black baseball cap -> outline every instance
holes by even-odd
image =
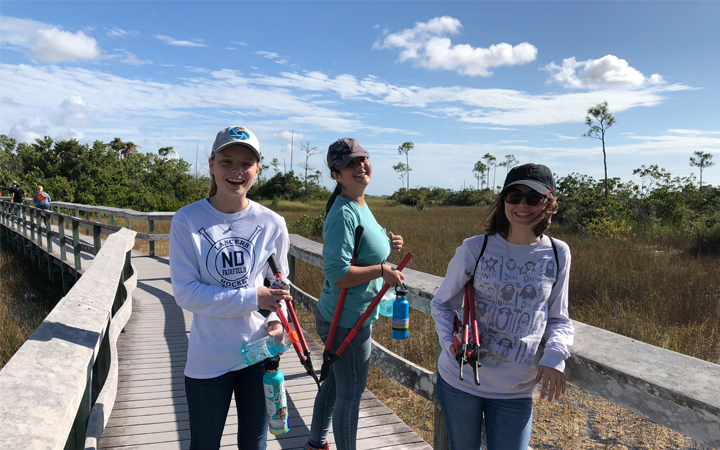
[[[556,197],[556,186],[552,172],[547,166],[539,164],[531,163],[513,167],[506,176],[505,182],[502,191],[505,192],[508,187],[515,185],[524,185],[529,187],[541,194],[546,196],[550,194]]]
[[[331,144],[328,149],[327,158],[327,163],[329,168],[338,170],[338,171],[343,169],[356,157],[362,156],[369,158],[370,156],[365,149],[360,146],[354,138],[341,138]]]

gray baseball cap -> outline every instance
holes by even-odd
[[[248,129],[244,127],[232,126],[221,130],[217,135],[212,148],[212,155],[225,148],[232,145],[243,145],[251,149],[255,154],[259,162],[261,158],[259,151],[259,142],[255,135]]]
[[[365,149],[360,146],[354,138],[341,138],[329,146],[327,156],[327,163],[329,168],[338,170],[338,171],[343,169],[356,157],[364,156],[365,157],[370,158],[370,156]]]

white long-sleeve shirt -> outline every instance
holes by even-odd
[[[283,277],[288,275],[287,253],[289,244],[287,228],[283,217],[250,200],[248,207],[236,214],[226,214],[215,209],[206,198],[181,208],[172,219],[169,247],[169,256],[172,287],[177,304],[194,315],[189,341],[185,375],[192,378],[206,379],[219,376],[230,371],[245,368],[240,351],[246,343],[267,335],[267,322],[280,319],[274,313],[265,318],[258,312],[257,288],[263,286],[264,278],[275,279],[266,261],[274,253]]]
[[[488,398],[522,398],[531,396],[539,364],[563,371],[573,340],[574,329],[568,315],[568,288],[571,257],[569,247],[562,241],[555,239],[560,269],[559,274],[550,238],[544,235],[537,244],[521,245],[509,243],[498,234],[489,235],[486,249],[478,264],[473,282],[477,320],[483,346],[490,353],[480,361],[482,366],[479,370],[480,386],[475,385],[471,366],[464,366],[464,381],[460,381],[458,363],[448,350],[453,343],[453,323],[455,310],[462,310],[464,287],[472,276],[486,236],[480,235],[465,240],[449,263],[446,276],[431,303],[432,315],[436,324],[436,331],[443,350],[438,362],[438,372],[448,384],[467,393]],[[545,342],[544,352],[538,350],[541,340]]]

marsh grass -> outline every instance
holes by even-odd
[[[4,366],[40,324],[62,296],[62,283],[50,283],[46,273],[38,271],[37,265],[33,264],[8,248],[4,244],[0,244],[0,369]]]
[[[663,236],[642,235],[626,241],[571,235],[551,226],[550,234],[567,242],[573,252],[570,286],[570,314],[573,319],[661,347],[712,362],[718,361],[720,343],[720,259],[692,255],[682,248],[691,241],[670,233]],[[673,448],[704,448],[699,444],[572,385],[566,398],[549,405],[536,398],[532,442],[533,448],[592,449],[597,448],[650,449]],[[405,206],[391,206],[385,199],[369,198],[368,203],[379,223],[388,230],[403,236],[405,244],[402,254],[393,253],[389,261],[397,263],[407,250],[414,254],[410,268],[445,277],[447,264],[464,239],[481,233],[485,209],[472,207],[441,207],[422,210]],[[433,405],[371,367],[367,387],[429,443],[433,440]],[[389,319],[383,317],[374,325],[373,338],[391,350],[429,370],[435,370],[435,332],[432,318],[411,309],[410,340],[397,342],[391,338]],[[296,270],[298,285],[317,298],[323,282],[321,270],[298,260]],[[292,224],[303,214],[318,216],[320,211],[297,206],[286,212],[281,203],[276,210],[286,218],[291,233],[296,232]],[[314,319],[306,316],[305,329],[314,332]],[[321,236],[305,236],[321,242]]]

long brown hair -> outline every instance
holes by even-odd
[[[326,204],[325,209],[325,216],[327,216],[337,197],[339,195],[342,193],[342,187],[340,183],[336,181],[336,186]],[[339,171],[333,167],[334,168],[330,168],[331,172],[331,179],[333,173],[339,173]]]
[[[506,191],[499,193],[494,202],[486,214],[485,221],[485,234],[492,235],[498,233],[506,239],[510,230],[510,224],[505,213],[505,203],[504,198]],[[551,223],[551,216],[557,213],[558,207],[556,198],[551,194],[549,194],[540,220],[533,228],[535,235],[539,236],[546,232]]]

